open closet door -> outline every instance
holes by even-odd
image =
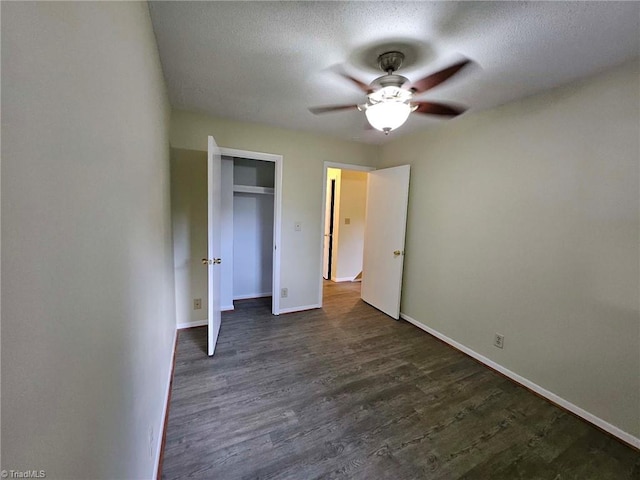
[[[220,151],[212,136],[208,136],[208,165],[207,169],[208,197],[208,258],[202,261],[207,264],[208,272],[208,355],[212,357],[214,353],[221,325],[221,269],[219,264],[223,261],[220,257],[221,253],[221,158]]]
[[[365,231],[364,236],[363,275],[361,289],[361,299],[395,319],[399,319],[407,212],[410,171],[410,165],[396,167],[371,171],[368,175]]]

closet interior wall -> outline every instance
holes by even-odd
[[[224,264],[222,271],[222,306],[224,310],[233,310],[233,300],[272,296],[274,199],[275,164],[271,162],[222,156],[222,250],[223,258],[232,259]]]

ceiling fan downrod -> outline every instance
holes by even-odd
[[[403,62],[405,57],[404,54],[398,51],[392,51],[381,54],[378,58],[378,64],[380,69],[390,75],[399,69]]]

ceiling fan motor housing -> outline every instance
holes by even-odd
[[[394,74],[400,67],[404,59],[404,54],[398,51],[392,51],[384,53],[378,57],[378,66],[387,74],[373,80],[370,86],[377,90],[387,87],[392,87],[401,88],[410,81],[404,76]]]
[[[403,62],[405,57],[404,54],[398,51],[392,51],[381,54],[378,58],[378,64],[381,69],[382,70],[387,73],[392,73],[399,69]]]
[[[409,82],[407,78],[400,75],[390,74],[388,75],[384,75],[373,80],[371,84],[372,87],[377,90],[386,87],[393,87],[402,88],[403,85]]]

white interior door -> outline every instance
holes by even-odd
[[[208,136],[208,166],[207,170],[208,176],[208,258],[206,262],[208,270],[208,356],[214,355],[221,324],[221,272],[220,263],[222,262],[221,255],[221,158],[220,151],[212,136]]]
[[[329,275],[329,250],[332,239],[331,232],[331,212],[332,184],[331,179],[327,179],[326,186],[325,219],[324,231],[323,248],[323,278],[330,280]]]
[[[368,176],[366,214],[363,263],[363,275],[361,289],[361,299],[395,319],[399,319],[407,212],[410,170],[409,165],[371,171]]]

